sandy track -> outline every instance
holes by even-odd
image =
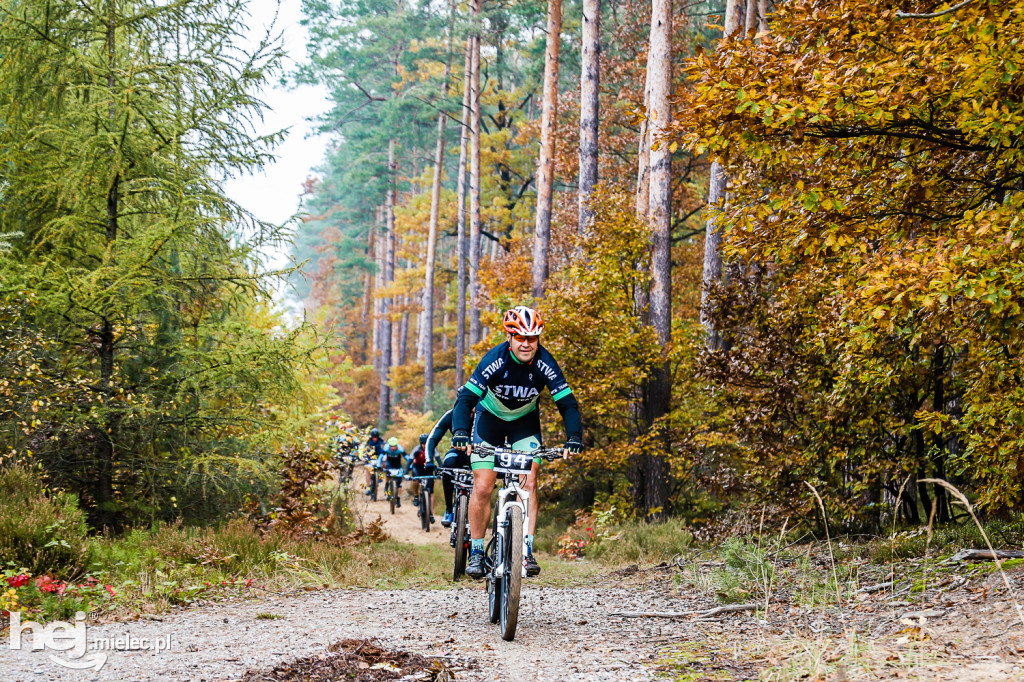
[[[448,590],[405,590],[399,591],[327,590],[286,597],[270,597],[255,602],[222,604],[168,614],[162,622],[140,621],[89,627],[89,638],[128,634],[136,638],[172,635],[171,651],[114,651],[100,673],[67,671],[48,660],[45,652],[15,651],[0,646],[0,669],[4,680],[234,680],[250,668],[267,668],[301,656],[324,653],[329,643],[352,637],[378,637],[388,646],[433,656],[453,657],[458,680],[651,680],[654,672],[638,664],[651,661],[663,636],[682,637],[689,625],[669,623],[637,623],[608,618],[610,610],[647,607],[652,594],[618,589],[577,588],[571,589],[524,587],[519,633],[514,643],[501,640],[496,626],[487,623],[485,594],[479,582]],[[466,659],[473,660],[474,668],[458,670]],[[256,619],[259,613],[273,614],[277,619]]]
[[[48,660],[47,651],[15,650],[0,642],[0,681],[153,680],[236,680],[248,669],[266,670],[300,657],[325,653],[329,644],[347,638],[378,638],[386,648],[448,658],[460,682],[502,680],[592,682],[653,681],[666,654],[683,664],[684,680],[750,680],[783,658],[803,659],[806,652],[832,656],[858,651],[847,673],[827,679],[850,681],[889,679],[985,681],[1024,679],[1016,651],[1022,651],[1019,637],[982,635],[959,618],[924,628],[928,637],[917,644],[899,643],[907,637],[904,625],[890,615],[866,619],[855,638],[827,620],[836,620],[833,609],[793,616],[778,607],[766,622],[751,613],[730,615],[719,622],[658,619],[625,619],[612,614],[621,611],[684,611],[713,607],[715,599],[678,596],[666,579],[638,582],[628,578],[592,587],[561,588],[524,586],[519,630],[515,642],[502,642],[497,627],[487,622],[485,593],[480,583],[466,583],[448,590],[324,590],[174,611],[161,621],[143,620],[89,627],[89,639],[127,635],[136,638],[172,637],[170,651],[113,651],[101,671],[72,672]],[[804,679],[800,666],[781,666],[782,680]],[[871,670],[856,667],[855,661],[875,657]],[[826,633],[810,636],[807,627],[825,628]],[[988,606],[974,607],[978,617],[988,613]],[[1013,615],[1003,608],[1004,621]]]
[[[446,545],[449,538],[449,531],[440,525],[441,513],[435,512],[436,523],[431,525],[430,533],[425,533],[420,526],[420,520],[417,514],[418,508],[413,505],[407,494],[407,487],[403,484],[402,497],[402,504],[392,516],[388,501],[383,499],[383,485],[378,490],[378,501],[372,502],[362,491],[362,486],[357,487],[351,507],[356,516],[365,523],[375,520],[378,514],[385,523],[384,528],[392,538],[401,542],[420,545],[427,544]],[[441,497],[440,483],[435,485],[435,498]],[[441,505],[437,502],[434,509],[442,509]],[[358,480],[363,481],[361,474],[357,472]]]

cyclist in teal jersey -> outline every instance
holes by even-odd
[[[524,450],[541,448],[541,430],[537,402],[540,392],[547,387],[562,416],[566,432],[565,455],[576,454],[582,450],[582,426],[578,403],[561,370],[551,354],[538,343],[544,323],[537,311],[522,305],[506,312],[503,322],[507,340],[486,354],[458,395],[454,409],[452,447],[457,450],[473,449],[471,443],[486,443],[493,446]],[[471,553],[466,569],[466,574],[479,579],[484,575],[484,534],[489,521],[490,499],[495,480],[494,457],[471,454],[474,484],[470,507]],[[538,507],[535,485],[540,460],[536,459],[523,488],[530,494],[529,527],[525,536],[527,547],[527,575],[536,575],[541,571],[531,551]],[[471,422],[475,408],[476,422]]]

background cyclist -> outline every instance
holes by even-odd
[[[471,539],[471,553],[466,569],[466,574],[477,579],[484,576],[484,534],[489,522],[490,501],[495,479],[493,456],[480,456],[472,452],[469,441],[503,447],[507,441],[513,449],[527,451],[541,447],[540,417],[537,402],[541,390],[548,389],[562,416],[567,436],[564,449],[566,457],[582,450],[582,425],[577,401],[553,356],[538,343],[544,323],[537,311],[524,306],[518,306],[506,312],[503,321],[506,341],[485,354],[468,381],[459,392],[454,410],[452,447],[458,451],[469,447],[474,478],[474,486],[469,508]],[[528,577],[541,572],[532,551],[538,506],[535,485],[540,460],[536,457],[524,486],[529,493],[529,524],[525,537],[527,548],[526,568]],[[471,419],[475,408],[476,420],[470,437]]]
[[[382,467],[386,472],[393,469],[404,470],[406,466],[407,455],[396,437],[392,437],[387,440],[387,445],[381,452],[378,462],[378,466]],[[394,476],[396,486],[395,490],[396,506],[401,507],[401,497],[402,475]]]
[[[426,443],[427,457],[432,461],[436,461],[436,448],[446,433],[452,431],[454,408],[448,410],[438,421],[431,430]],[[454,484],[449,476],[442,476],[441,481],[446,510],[441,522],[442,526],[449,528],[453,520]],[[445,455],[441,466],[450,469],[470,469],[470,456],[464,449],[461,451],[450,448]]]
[[[365,445],[367,463],[378,462],[381,454],[384,448],[384,442],[377,428],[373,428]],[[371,493],[370,487],[372,483],[371,479],[373,474],[371,466],[366,466],[366,495],[370,497]]]
[[[436,462],[431,452],[429,456],[425,446],[428,440],[428,434],[420,434],[418,445],[413,450],[410,456],[410,470],[413,476],[431,476],[435,474]],[[419,489],[420,481],[412,480],[410,484],[410,491],[414,505],[419,506]],[[432,496],[434,492],[434,480],[429,480],[424,482]],[[431,524],[435,521],[432,508],[431,510],[421,510],[421,513],[429,513]]]

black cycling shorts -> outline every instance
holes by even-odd
[[[534,410],[514,421],[506,421],[484,410],[478,409],[474,426],[472,439],[474,443],[485,443],[498,447],[510,447],[515,450],[527,451],[534,450],[542,446],[539,410]],[[494,455],[479,456],[474,452],[471,458],[471,469],[494,469]],[[541,457],[534,457],[534,462],[540,463]]]

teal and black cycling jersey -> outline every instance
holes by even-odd
[[[548,389],[564,420],[567,437],[579,440],[582,436],[582,427],[578,404],[571,388],[554,358],[543,346],[539,346],[534,358],[529,363],[522,363],[512,352],[506,341],[494,348],[484,356],[465,385],[459,393],[454,410],[452,432],[467,434],[472,424],[472,412],[474,407],[479,411],[484,411],[506,422],[516,421],[535,411],[540,393],[544,388]]]

